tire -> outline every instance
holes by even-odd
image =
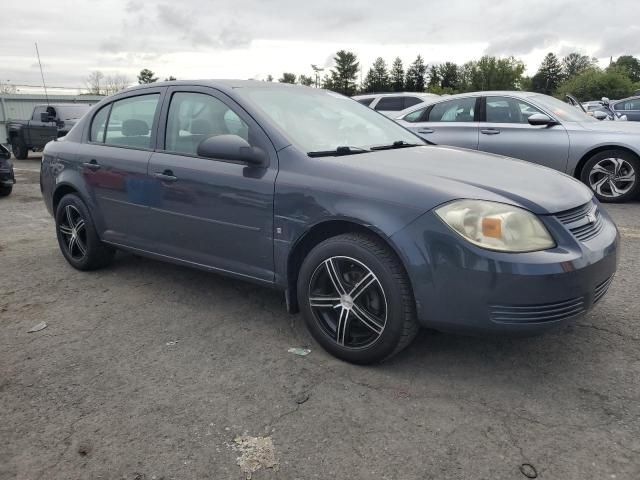
[[[355,364],[369,364],[383,361],[395,355],[411,343],[420,328],[416,319],[414,298],[407,275],[399,259],[386,245],[373,236],[349,233],[330,238],[317,245],[305,258],[299,272],[297,287],[298,300],[304,320],[311,334],[328,352],[341,359]]]
[[[26,145],[24,141],[19,139],[15,139],[12,143],[12,148],[13,154],[16,159],[23,160],[28,158],[28,150]]]
[[[60,201],[56,210],[55,220],[58,243],[62,253],[71,266],[79,270],[92,270],[107,266],[113,260],[115,249],[106,245],[99,239],[87,207],[82,199],[76,194],[67,194]]]
[[[623,150],[610,149],[595,154],[586,162],[582,170],[580,180],[592,189],[597,198],[602,202],[621,203],[637,197],[640,192],[640,160],[633,154]]]
[[[6,187],[0,187],[0,197],[3,197],[8,196],[11,194],[13,187],[14,186],[10,186]]]

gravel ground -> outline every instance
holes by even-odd
[[[474,338],[422,332],[410,348],[383,366],[355,367],[328,356],[307,334],[299,316],[287,315],[281,293],[198,271],[121,254],[110,268],[89,274],[72,270],[58,251],[52,219],[47,214],[38,189],[38,158],[15,162],[18,183],[11,196],[0,200],[0,479],[241,479],[252,474],[254,479],[526,479],[633,479],[640,477],[640,203],[608,206],[623,236],[623,251],[617,276],[607,296],[591,314],[547,336],[525,339]],[[288,353],[289,347],[310,347],[308,357]],[[49,327],[33,334],[26,331],[43,320]]]

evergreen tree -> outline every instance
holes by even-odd
[[[307,76],[303,74],[301,74],[298,78],[299,85],[300,84],[306,86],[313,86],[315,82],[313,78],[311,76]]]
[[[282,78],[278,79],[278,82],[283,83],[295,84],[296,82],[296,75],[292,73],[286,72],[284,72]]]
[[[150,70],[145,68],[145,69],[141,70],[137,78],[140,85],[141,84],[148,84],[156,82],[158,79],[158,77],[155,77],[155,73],[154,72]]]
[[[428,86],[430,89],[439,90],[441,87],[441,83],[440,70],[438,65],[432,65],[429,70],[429,75]]]
[[[444,89],[449,89],[454,90],[458,89],[459,85],[459,71],[458,66],[454,63],[450,62],[446,62],[439,66],[440,86]]]
[[[404,90],[404,78],[405,74],[402,61],[400,57],[396,57],[392,65],[390,73],[390,86],[392,91],[396,92],[400,92]]]
[[[419,54],[416,59],[407,70],[406,74],[405,87],[406,91],[421,92],[425,91],[425,79],[427,68],[422,58]]]
[[[537,92],[543,93],[549,95],[553,94],[564,78],[562,65],[555,54],[551,53],[548,53],[543,60],[536,74],[532,78],[532,89]]]
[[[274,78],[271,74],[269,74],[266,79],[267,82],[273,82]]]
[[[329,88],[344,95],[350,96],[354,95],[357,89],[357,85],[356,81],[359,68],[359,63],[356,55],[352,52],[341,50],[336,53],[334,59],[335,65],[331,70],[330,82],[323,81],[323,88]]]
[[[390,89],[389,82],[389,76],[385,61],[380,57],[375,60],[375,61],[372,67],[368,72],[364,82],[363,89],[367,92],[385,92]]]

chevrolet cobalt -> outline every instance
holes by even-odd
[[[117,249],[256,282],[284,291],[289,312],[301,311],[309,331],[324,348],[341,359],[357,363],[379,362],[397,353],[409,344],[421,326],[452,332],[503,334],[535,334],[576,318],[592,308],[606,292],[615,271],[619,236],[614,224],[588,187],[565,175],[531,163],[450,147],[432,147],[408,130],[354,100],[320,89],[252,81],[178,81],[140,86],[115,94],[98,103],[64,138],[46,145],[40,178],[46,206],[54,218],[61,253],[72,266],[82,271],[107,266]]]

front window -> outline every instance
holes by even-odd
[[[543,113],[524,101],[509,97],[490,96],[486,98],[486,121],[490,123],[513,123],[528,124],[528,119],[530,115]]]
[[[92,107],[87,104],[80,104],[78,105],[66,105],[57,107],[58,118],[61,120],[74,120],[79,119]]]
[[[327,151],[346,146],[367,149],[371,147],[402,142],[410,144],[424,143],[421,139],[389,119],[346,97],[332,92],[299,88],[248,87],[236,90],[239,94],[273,121],[292,142],[307,152]]]
[[[594,118],[589,116],[585,113],[578,109],[560,100],[550,96],[539,94],[527,97],[542,107],[561,120],[569,122],[598,122]]]
[[[167,121],[166,140],[165,150],[172,152],[195,155],[201,141],[212,136],[230,134],[238,135],[249,142],[249,127],[240,119],[236,113],[220,100],[207,94],[191,92],[179,92],[172,95]]]

